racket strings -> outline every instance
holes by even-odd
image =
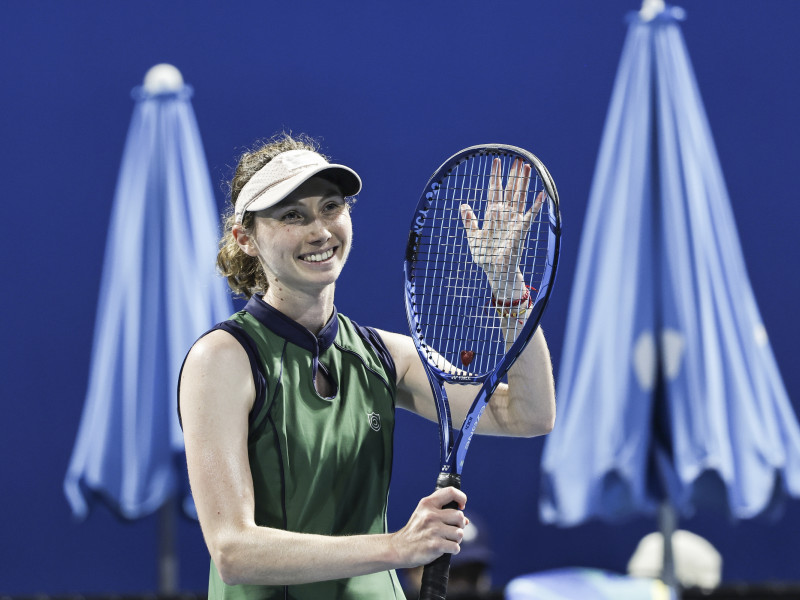
[[[520,212],[515,202],[504,202],[500,197],[502,190],[491,192],[492,166],[495,155],[481,154],[461,162],[437,185],[432,186],[431,204],[419,241],[413,274],[416,292],[414,301],[422,337],[431,363],[441,370],[454,375],[478,376],[490,372],[506,352],[506,338],[515,339],[525,323],[523,318],[500,318],[491,301],[492,292],[499,298],[508,299],[518,295],[514,278],[507,278],[502,287],[493,290],[483,269],[474,259],[473,254],[493,264],[507,260],[510,253],[513,266],[518,267],[531,291],[531,299],[536,297],[538,284],[543,278],[547,259],[548,205],[545,201],[511,252],[504,243],[510,232],[502,227],[511,225],[532,207],[539,192],[545,188],[534,168],[524,199],[524,206]],[[480,237],[471,249],[460,212],[461,204],[468,204],[472,209],[480,227],[485,227],[490,220],[494,235]],[[502,184],[514,186],[514,156],[501,156]],[[514,309],[524,312],[525,304]]]

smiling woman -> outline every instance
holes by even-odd
[[[333,301],[334,285],[344,265],[351,246],[352,226],[348,208],[337,185],[314,176],[277,205],[258,211],[255,223],[249,230],[236,223],[231,232],[244,253],[257,257],[267,278],[268,286],[263,298],[267,303],[312,331],[320,330],[330,317]]]
[[[458,553],[467,520],[462,513],[467,497],[454,487],[443,488],[421,500],[404,528],[389,534],[385,523],[393,454],[394,412],[396,405],[434,419],[432,392],[411,338],[360,326],[335,310],[334,288],[351,248],[352,226],[347,198],[361,191],[361,178],[349,167],[328,162],[310,139],[282,136],[243,156],[231,184],[231,205],[217,262],[233,290],[250,299],[244,309],[202,336],[188,352],[180,378],[179,401],[190,481],[201,527],[212,559],[208,598],[404,598],[394,569],[425,564],[445,553]],[[527,428],[505,430],[500,419],[487,414],[485,432],[532,435],[550,430],[554,411],[552,370],[544,339],[540,334],[526,357],[520,357],[515,384],[500,387],[498,404],[515,413],[508,423],[527,423]],[[473,395],[468,391],[450,397],[454,414],[466,413]]]

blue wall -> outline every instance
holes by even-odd
[[[156,590],[156,518],[124,524],[101,506],[82,524],[72,520],[61,487],[82,409],[110,206],[132,107],[129,91],[154,63],[171,62],[195,88],[194,104],[214,182],[225,180],[238,150],[283,128],[323,137],[326,151],[359,170],[366,184],[355,212],[356,245],[339,288],[338,307],[363,323],[404,332],[401,273],[406,221],[424,182],[438,163],[460,147],[495,140],[530,148],[545,161],[558,183],[566,228],[560,279],[544,324],[557,368],[585,206],[612,83],[625,34],[624,14],[638,8],[636,0],[483,1],[382,3],[373,1],[331,2],[33,2],[7,1],[0,6],[0,75],[3,83],[0,152],[5,220],[2,239],[2,406],[0,522],[0,594],[135,592]],[[800,245],[796,178],[800,124],[797,111],[800,3],[783,0],[686,0],[688,19],[683,25],[730,190],[750,276],[790,396],[800,401],[797,258]],[[473,444],[464,478],[472,509],[490,517],[500,561],[494,572],[497,584],[521,573],[569,564],[623,570],[638,538],[655,526],[643,519],[618,528],[600,524],[565,530],[540,525],[537,514],[538,463],[543,440],[478,440]],[[800,506],[792,505],[779,524],[730,524],[721,516],[704,514],[685,524],[714,543],[724,553],[726,580],[800,579],[796,534],[800,523]],[[432,487],[437,458],[435,426],[405,414],[399,419],[390,526],[399,528],[416,503]],[[180,522],[181,588],[203,591],[207,575],[207,555],[196,523]],[[512,449],[525,459],[516,465],[504,464],[504,453]],[[504,481],[522,472],[524,483],[512,490]]]

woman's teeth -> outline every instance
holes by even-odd
[[[307,255],[303,257],[302,256],[302,260],[309,262],[320,262],[328,259],[333,256],[334,252],[333,248],[330,249],[322,253]]]

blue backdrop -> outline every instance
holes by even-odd
[[[365,184],[354,214],[355,248],[338,290],[337,307],[362,323],[404,332],[401,267],[408,219],[426,178],[443,159],[466,145],[496,141],[528,147],[545,161],[560,189],[565,230],[560,278],[544,323],[557,369],[586,203],[611,90],[625,34],[624,13],[639,8],[635,0],[561,0],[557,2],[406,2],[389,6],[376,2],[104,2],[88,0],[81,2],[9,1],[0,10],[0,73],[3,83],[0,155],[6,219],[2,241],[3,321],[0,372],[4,427],[0,442],[3,482],[0,497],[0,594],[138,592],[156,589],[157,519],[122,522],[101,506],[83,523],[74,522],[61,488],[84,404],[105,243],[122,151],[133,107],[130,91],[156,62],[174,63],[195,90],[193,101],[220,207],[236,153],[257,139],[285,128],[322,137],[325,151],[359,170]],[[798,410],[800,391],[797,307],[800,295],[795,258],[800,248],[796,227],[800,213],[792,178],[800,155],[797,112],[800,4],[781,0],[688,0],[683,29],[726,178],[750,278],[786,387]],[[520,573],[568,565],[623,569],[639,538],[656,524],[642,519],[622,526],[595,524],[565,530],[540,524],[536,511],[542,440],[475,440],[463,476],[472,509],[488,517],[499,560],[493,571],[497,585]],[[708,538],[723,553],[728,582],[799,578],[796,532],[800,526],[800,506],[792,505],[780,523],[731,525],[717,515],[701,514],[683,525]],[[438,462],[435,426],[402,414],[398,423],[389,526],[401,527],[419,497],[431,490]],[[203,591],[207,577],[207,555],[196,523],[180,522],[181,588]],[[505,480],[521,471],[527,475],[517,489],[509,490]],[[503,458],[511,449],[524,458],[511,464]]]

